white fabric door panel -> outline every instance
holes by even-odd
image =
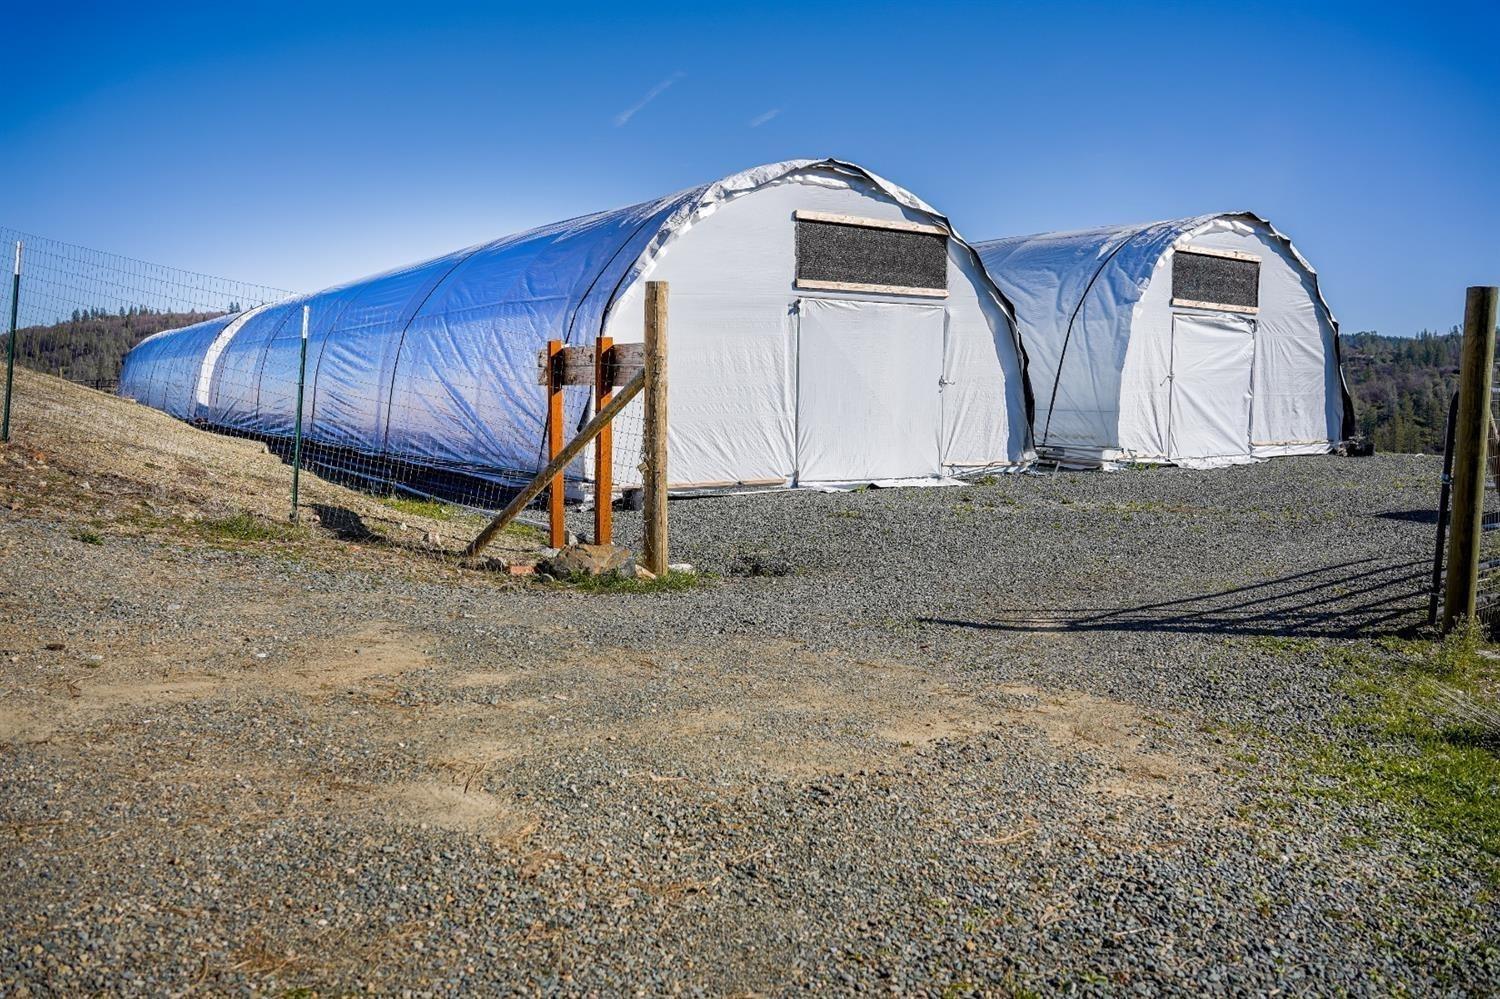
[[[1327,400],[1328,370],[1333,366],[1314,314],[1310,322],[1292,323],[1285,315],[1259,324],[1256,335],[1254,441],[1257,448],[1278,448],[1290,445],[1313,444],[1325,447],[1338,439],[1342,413],[1341,397],[1336,408],[1339,419],[1330,421]]]
[[[797,428],[798,479],[800,483],[865,481],[936,476],[941,474],[940,439],[942,422],[940,384],[943,367],[944,307],[806,298],[799,300]]]
[[[1249,456],[1254,352],[1254,324],[1250,321],[1228,316],[1172,314],[1172,371],[1169,459],[1187,464],[1208,459],[1243,458]]]

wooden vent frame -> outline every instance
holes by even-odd
[[[1258,315],[1260,306],[1248,306],[1175,297],[1175,283],[1171,300],[1171,306],[1252,315]],[[1258,255],[1240,251],[1203,247],[1182,247],[1174,250],[1174,254],[1187,254],[1249,262],[1253,262],[1259,267],[1263,262],[1263,258]]]
[[[889,220],[810,210],[799,210],[793,212],[794,220],[882,230],[942,236],[946,239],[952,238],[952,232],[940,226],[903,220]],[[938,288],[810,279],[798,276],[793,279],[797,289],[843,292],[868,292],[901,296],[945,299],[950,296],[947,288]]]

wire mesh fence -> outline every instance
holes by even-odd
[[[1495,433],[1500,423],[1500,400],[1491,400],[1490,458],[1485,474],[1484,506],[1481,519],[1479,574],[1476,583],[1476,615],[1480,624],[1493,632],[1500,621],[1500,453],[1500,436]],[[1444,460],[1436,518],[1436,536],[1429,588],[1428,623],[1437,624],[1447,575],[1448,539],[1452,524],[1451,493],[1455,452],[1456,415],[1458,395],[1453,393],[1444,434]]]
[[[288,297],[287,291],[159,265],[0,227],[0,243],[8,260],[16,244],[21,244],[22,292],[16,299],[18,320],[15,347],[16,364],[93,387],[112,391],[117,385],[124,354],[147,336]],[[12,284],[5,282],[3,315],[11,314]]]
[[[15,335],[3,345],[14,348],[16,365],[133,399],[209,431],[258,440],[287,464],[287,513],[355,536],[370,529],[349,525],[347,512],[304,490],[292,505],[294,463],[327,481],[371,495],[391,511],[389,529],[438,556],[458,556],[493,512],[503,507],[554,453],[545,418],[518,424],[516,413],[541,412],[549,389],[536,378],[463,364],[403,363],[404,327],[398,336],[373,336],[343,307],[317,314],[324,297],[294,296],[284,290],[164,266],[1,228],[2,245],[23,244]],[[644,424],[639,398],[611,421],[613,489],[605,501],[634,509],[633,494],[641,483]],[[595,386],[570,385],[561,391],[563,439],[579,431],[595,410]],[[566,492],[573,503],[593,503],[594,445],[590,445],[565,471]],[[498,447],[493,427],[526,436],[520,459],[513,439]],[[13,291],[7,281],[3,315],[9,315]],[[546,523],[534,510],[524,518],[535,527]],[[351,369],[376,372],[372,377],[350,377]]]

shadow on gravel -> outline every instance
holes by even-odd
[[[324,504],[314,504],[313,508],[323,528],[342,540],[360,542],[383,542],[385,538],[368,527],[359,515],[345,508]]]
[[[1006,609],[987,622],[940,618],[917,618],[925,624],[1014,632],[1167,632],[1352,638],[1411,633],[1425,623],[1427,566],[1422,560],[1392,564],[1376,558],[1365,558],[1218,592],[1120,608]]]
[[[1380,519],[1409,523],[1436,525],[1438,518],[1436,509],[1419,509],[1403,511],[1390,511],[1375,515]]]

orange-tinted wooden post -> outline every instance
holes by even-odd
[[[549,459],[554,458],[560,453],[564,445],[563,434],[563,398],[562,341],[548,340],[548,370],[547,375],[548,403],[547,431],[549,450]],[[560,470],[550,483],[549,504],[549,545],[554,548],[566,547],[567,535],[564,514],[564,476]]]
[[[595,485],[594,540],[597,545],[612,544],[612,428],[607,424],[595,441]],[[612,396],[613,390],[609,352],[613,345],[613,338],[601,336],[596,340],[595,361],[595,412],[601,412]]]

